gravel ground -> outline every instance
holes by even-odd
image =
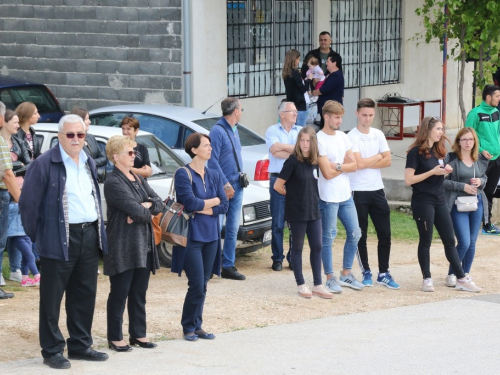
[[[297,296],[293,273],[287,268],[280,272],[272,272],[271,267],[271,252],[269,247],[254,253],[239,257],[236,265],[239,271],[247,276],[247,281],[235,281],[215,278],[210,281],[204,312],[204,327],[207,331],[216,333],[281,324],[354,313],[463,297],[469,294],[445,287],[445,279],[448,266],[441,243],[434,242],[431,249],[431,270],[434,276],[435,293],[425,293],[421,291],[421,275],[417,259],[417,243],[395,242],[392,247],[391,272],[397,282],[401,284],[401,290],[392,290],[380,285],[358,291],[344,288],[344,292],[330,300],[324,300],[319,298],[303,299]],[[10,300],[0,300],[0,312],[2,327],[0,334],[1,343],[0,362],[36,357],[40,356],[38,336],[38,288],[20,288],[17,283],[8,281],[5,290],[16,292],[16,297]],[[173,274],[167,269],[162,269],[151,279],[147,296],[148,336],[154,341],[176,339],[183,337],[180,322],[183,301],[187,288],[187,279]],[[483,288],[482,294],[498,293],[500,289],[500,280],[496,267],[499,262],[500,237],[480,235],[477,245],[475,262],[471,273],[477,285]],[[106,301],[109,288],[108,277],[99,274],[97,301],[93,328],[94,348],[106,346]],[[334,247],[334,267],[337,271],[341,261],[343,241],[339,240]],[[304,265],[304,275],[307,283],[312,287],[312,274],[305,248]],[[373,272],[376,268],[376,243],[370,240],[368,249]],[[65,327],[65,314],[62,310],[60,326]],[[359,267],[355,263],[354,272],[359,279]],[[125,315],[124,334],[128,332],[127,319]],[[64,327],[63,333],[67,338],[67,333]]]

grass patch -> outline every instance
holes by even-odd
[[[419,237],[416,225],[411,215],[404,213],[392,210],[390,215],[391,221],[391,239],[397,241],[418,241]],[[337,234],[336,239],[346,239],[346,233],[344,228],[339,219],[337,222]],[[368,238],[376,236],[376,231],[370,218],[368,229]],[[289,234],[288,228],[285,228],[284,239],[288,242]],[[439,235],[435,229],[433,237],[435,239],[439,239]]]

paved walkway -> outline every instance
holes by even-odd
[[[152,350],[135,348],[129,353],[118,353],[106,350],[110,357],[109,361],[98,363],[73,360],[71,370],[53,370],[42,364],[42,358],[0,364],[0,374],[43,374],[64,373],[121,375],[130,374],[232,374],[385,374],[500,374],[500,295],[472,295],[463,293],[458,299],[320,319],[285,325],[237,331],[221,334],[213,341],[186,342],[180,339],[160,342],[157,348]]]

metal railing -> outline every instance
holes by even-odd
[[[399,82],[401,66],[401,24],[402,20],[401,11],[401,0],[331,0],[331,22],[332,48],[342,56],[342,63],[345,82],[345,88],[349,88],[387,84]]]
[[[253,97],[284,94],[285,90],[281,74],[285,54],[290,49],[297,49],[303,58],[312,47],[313,39],[312,33],[313,25],[313,0],[249,0],[231,1],[227,0],[227,40],[228,92],[229,96],[244,97]]]

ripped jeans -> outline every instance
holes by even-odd
[[[459,279],[465,277],[455,243],[455,238],[451,216],[448,207],[446,203],[437,204],[435,205],[411,200],[411,206],[413,213],[413,217],[416,223],[419,234],[418,255],[418,259],[423,278],[431,278],[430,265],[430,251],[433,235],[433,228],[435,226],[443,244],[446,257],[454,274]]]
[[[339,203],[331,202],[326,202],[320,199],[319,205],[322,221],[322,258],[325,275],[329,275],[333,274],[332,254],[332,246],[337,233],[337,216],[346,230],[347,235],[344,246],[343,261],[343,269],[348,270],[352,269],[353,262],[357,249],[358,242],[361,236],[361,230],[359,226],[356,208],[352,196],[348,200]]]

